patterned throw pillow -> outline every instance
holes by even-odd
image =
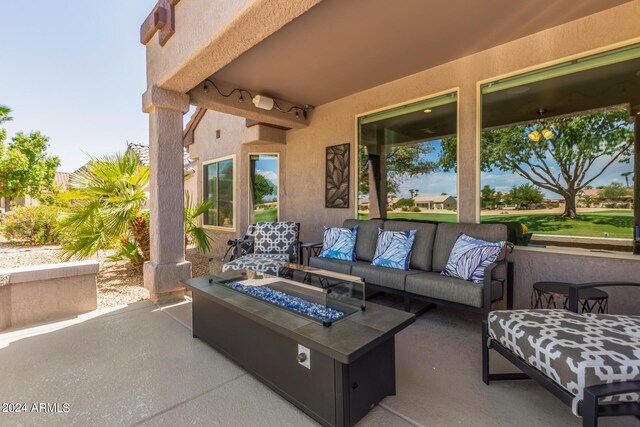
[[[453,248],[448,261],[441,275],[457,278],[478,283],[483,283],[484,279],[484,272],[485,268],[495,261],[500,254],[506,242],[502,241],[495,243],[473,238],[461,232]]]
[[[351,261],[356,260],[355,247],[357,231],[357,226],[350,228],[334,228],[324,227],[323,246],[319,257]]]
[[[371,265],[405,270],[409,270],[409,264],[412,246],[415,238],[416,230],[404,231],[385,231],[379,228],[375,254]]]

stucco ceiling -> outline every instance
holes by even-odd
[[[212,76],[216,80],[255,90],[263,94],[303,104],[319,105],[438,65],[622,4],[629,0],[556,0],[552,1],[524,0],[325,0],[248,51]]]

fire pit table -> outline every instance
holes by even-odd
[[[384,397],[395,394],[395,334],[415,321],[413,314],[364,301],[366,285],[361,278],[292,264],[283,278],[249,271],[232,271],[185,280],[184,285],[193,292],[193,335],[227,356],[317,421],[325,426],[352,426]]]

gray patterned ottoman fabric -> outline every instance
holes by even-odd
[[[577,401],[582,400],[584,388],[592,385],[633,380],[640,380],[640,316],[629,316],[598,314],[578,314],[565,310],[512,310],[508,311],[494,311],[489,314],[489,335],[494,339],[576,397],[573,406],[573,411],[577,415]],[[602,399],[600,403],[634,402],[640,400],[640,396],[636,392]]]
[[[222,269],[223,272],[230,270],[250,270],[273,275],[279,275],[280,270],[289,264],[289,256],[286,254],[248,254],[229,262],[225,263]]]

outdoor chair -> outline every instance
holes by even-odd
[[[569,289],[568,310],[561,309],[492,311],[483,323],[482,353],[483,365],[483,380],[488,386],[490,381],[520,379],[534,379],[571,408],[574,415],[582,417],[583,426],[597,426],[598,417],[633,415],[640,419],[640,316],[629,316],[591,313],[578,314],[579,291],[587,288],[617,286],[640,286],[640,283],[616,282],[598,282],[583,284],[572,284]],[[523,373],[491,374],[489,367],[489,349],[494,349],[517,367]]]
[[[234,270],[251,270],[269,274],[278,275],[281,269],[290,263],[298,261],[299,229],[299,223],[287,221],[278,221],[276,222],[260,222],[250,226],[244,238],[229,241],[231,254],[231,259],[223,265],[223,271]]]

